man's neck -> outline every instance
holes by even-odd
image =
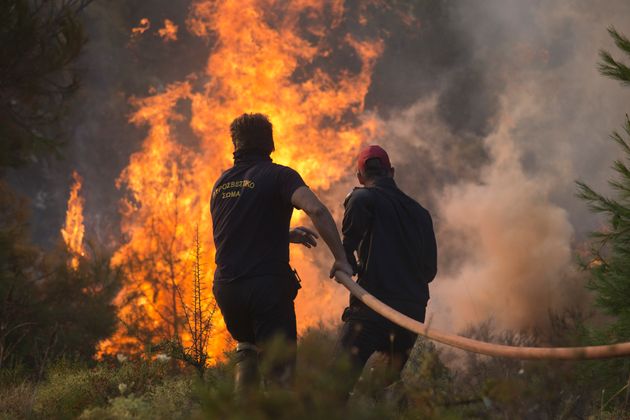
[[[234,164],[243,163],[247,163],[261,161],[271,161],[270,154],[265,152],[257,150],[238,150],[234,152]]]
[[[385,177],[380,177],[372,179],[366,180],[365,181],[363,185],[368,188],[375,187],[379,185],[380,184],[393,182],[393,177],[387,176],[383,176]]]

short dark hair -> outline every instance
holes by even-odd
[[[273,130],[272,125],[267,116],[259,113],[245,113],[233,120],[230,126],[230,130],[232,141],[236,150],[241,151],[261,151],[269,154],[275,150],[273,138]]]
[[[365,169],[362,175],[367,179],[375,179],[387,176],[388,172],[386,168],[382,165],[380,158],[372,158],[365,161]]]

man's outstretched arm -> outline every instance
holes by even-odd
[[[322,238],[329,248],[334,257],[335,261],[330,272],[330,277],[334,277],[334,271],[340,270],[352,277],[352,269],[346,258],[346,255],[335,223],[329,211],[326,207],[308,187],[303,186],[295,190],[291,198],[291,202],[295,207],[303,210],[309,217]]]

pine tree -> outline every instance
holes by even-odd
[[[96,248],[90,248],[91,259],[82,259],[76,271],[68,265],[69,255],[63,243],[59,242],[60,248],[47,252],[32,244],[30,240],[29,223],[30,216],[26,200],[18,195],[0,179],[0,371],[21,366],[28,372],[40,377],[48,365],[57,359],[64,358],[91,361],[98,343],[112,334],[116,326],[116,311],[112,303],[118,292],[122,279],[121,271],[111,267],[109,255]]]
[[[616,340],[630,341],[630,181],[630,169],[627,164],[630,160],[630,118],[626,117],[624,128],[625,136],[616,131],[610,136],[620,147],[623,152],[623,158],[615,161],[612,167],[617,176],[608,182],[616,194],[614,198],[604,196],[596,192],[583,182],[578,182],[579,197],[587,201],[592,211],[603,214],[607,217],[606,230],[593,233],[595,243],[591,250],[592,258],[587,267],[592,275],[589,282],[589,288],[596,292],[598,305],[608,314],[614,316],[617,320],[613,323],[611,332]]]
[[[623,63],[614,59],[608,51],[602,50],[600,54],[601,61],[599,65],[599,70],[603,75],[620,81],[625,85],[630,85],[630,67]],[[608,30],[616,45],[621,51],[630,56],[630,41],[627,37],[617,32],[612,26]]]
[[[613,197],[605,196],[597,192],[583,182],[578,182],[578,196],[587,202],[590,209],[595,213],[602,214],[606,221],[606,229],[592,234],[594,240],[591,249],[590,261],[584,261],[584,267],[590,271],[588,287],[595,292],[596,302],[603,311],[612,317],[611,323],[603,328],[591,330],[589,341],[599,344],[630,341],[630,140],[630,119],[627,114],[622,133],[615,130],[610,137],[621,149],[622,155],[611,165],[615,175],[609,180]],[[630,398],[630,360],[624,358],[592,363],[591,369],[584,369],[583,373],[591,386],[599,387],[598,392],[609,395],[612,409],[616,402],[618,409],[625,411]],[[614,57],[607,51],[601,51],[599,69],[603,75],[619,81],[624,85],[630,85],[630,67]],[[630,58],[630,40],[611,27],[609,32],[617,47]]]
[[[592,274],[589,286],[597,294],[597,303],[609,314],[616,318],[611,331],[617,340],[630,340],[630,267],[630,170],[628,166],[630,159],[630,119],[627,115],[623,129],[624,133],[614,132],[610,137],[621,149],[623,156],[614,162],[612,168],[616,175],[609,182],[616,197],[606,197],[598,193],[583,182],[578,182],[578,196],[586,201],[593,212],[603,214],[607,219],[607,229],[593,234],[595,241],[592,251],[592,261],[587,265]],[[625,85],[630,85],[630,67],[614,58],[608,51],[601,51],[599,69],[603,75],[620,81]],[[630,40],[618,32],[613,28],[609,28],[609,32],[618,48],[630,57]]]
[[[86,41],[82,25],[77,16],[92,0],[2,0],[0,4],[0,49],[2,53],[0,61],[0,169],[24,165],[32,161],[34,157],[53,153],[60,154],[58,149],[61,144],[59,128],[56,124],[63,115],[68,97],[78,88],[78,72],[74,65]]]

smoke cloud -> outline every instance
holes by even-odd
[[[626,2],[607,2],[604,7],[586,2],[542,2],[492,1],[462,3],[451,13],[456,25],[469,36],[475,70],[483,74],[481,87],[461,85],[459,76],[454,76],[428,100],[423,99],[384,120],[382,142],[391,150],[400,185],[431,210],[437,227],[441,269],[433,286],[429,314],[434,325],[456,331],[491,317],[498,326],[511,329],[544,328],[548,322],[548,311],[579,306],[586,298],[583,279],[575,270],[574,246],[584,240],[587,232],[598,228],[600,222],[574,197],[575,179],[584,179],[600,190],[607,191],[605,180],[616,151],[605,135],[618,124],[627,110],[628,94],[596,72],[597,50],[611,47],[605,28],[612,24],[623,32],[628,32],[627,18],[630,8]]]

